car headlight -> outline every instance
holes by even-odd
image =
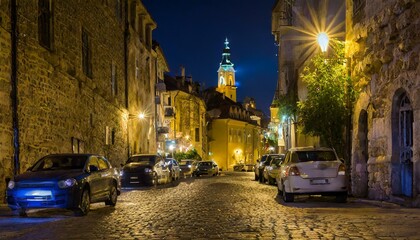
[[[64,189],[64,188],[68,188],[73,186],[78,182],[75,179],[72,178],[68,179],[62,180],[58,182],[58,187]]]
[[[124,175],[124,171],[122,170],[119,172],[119,176],[122,177]]]
[[[191,168],[191,165],[188,165],[188,168]]]
[[[152,169],[150,168],[146,168],[143,170],[147,173],[152,173]]]
[[[9,189],[13,189],[15,186],[15,182],[12,180],[11,179],[8,183],[8,187]]]

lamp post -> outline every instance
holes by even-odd
[[[327,51],[329,42],[329,38],[327,33],[323,32],[322,32],[317,35],[317,41],[320,47],[322,52],[325,53]]]
[[[143,113],[140,113],[136,114],[128,114],[127,123],[127,142],[128,148],[127,153],[129,158],[131,156],[131,152],[130,137],[130,120],[136,119],[138,120],[142,120],[146,118],[146,115]]]

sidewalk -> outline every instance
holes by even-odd
[[[7,205],[8,204],[0,204],[0,217],[2,217],[15,216],[15,215],[12,211]]]

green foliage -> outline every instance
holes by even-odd
[[[344,132],[346,120],[350,113],[350,103],[354,100],[354,95],[347,72],[346,61],[344,57],[344,44],[340,42],[335,42],[332,46],[333,48],[332,55],[327,56],[320,54],[313,57],[309,65],[304,68],[301,77],[307,85],[308,95],[306,100],[298,103],[299,113],[300,119],[299,123],[302,124],[302,133],[318,136],[326,143],[340,152],[343,148]]]
[[[294,120],[296,119],[297,111],[298,111],[297,100],[297,96],[295,92],[296,91],[290,91],[288,94],[280,96],[276,103],[279,107],[278,118],[281,119],[285,116],[290,117]]]
[[[174,153],[174,158],[179,161],[183,159],[191,159],[202,160],[201,156],[200,156],[196,150],[197,149],[193,149],[186,152],[178,152]]]

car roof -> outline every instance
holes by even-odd
[[[104,157],[104,156],[99,154],[85,153],[58,153],[54,154],[49,154],[44,156],[87,156],[85,157],[93,156],[97,156]]]
[[[158,154],[135,154],[133,155],[129,156],[131,157],[146,156],[161,156]]]
[[[295,148],[290,148],[289,151],[334,151],[334,149],[326,147],[293,147]]]

